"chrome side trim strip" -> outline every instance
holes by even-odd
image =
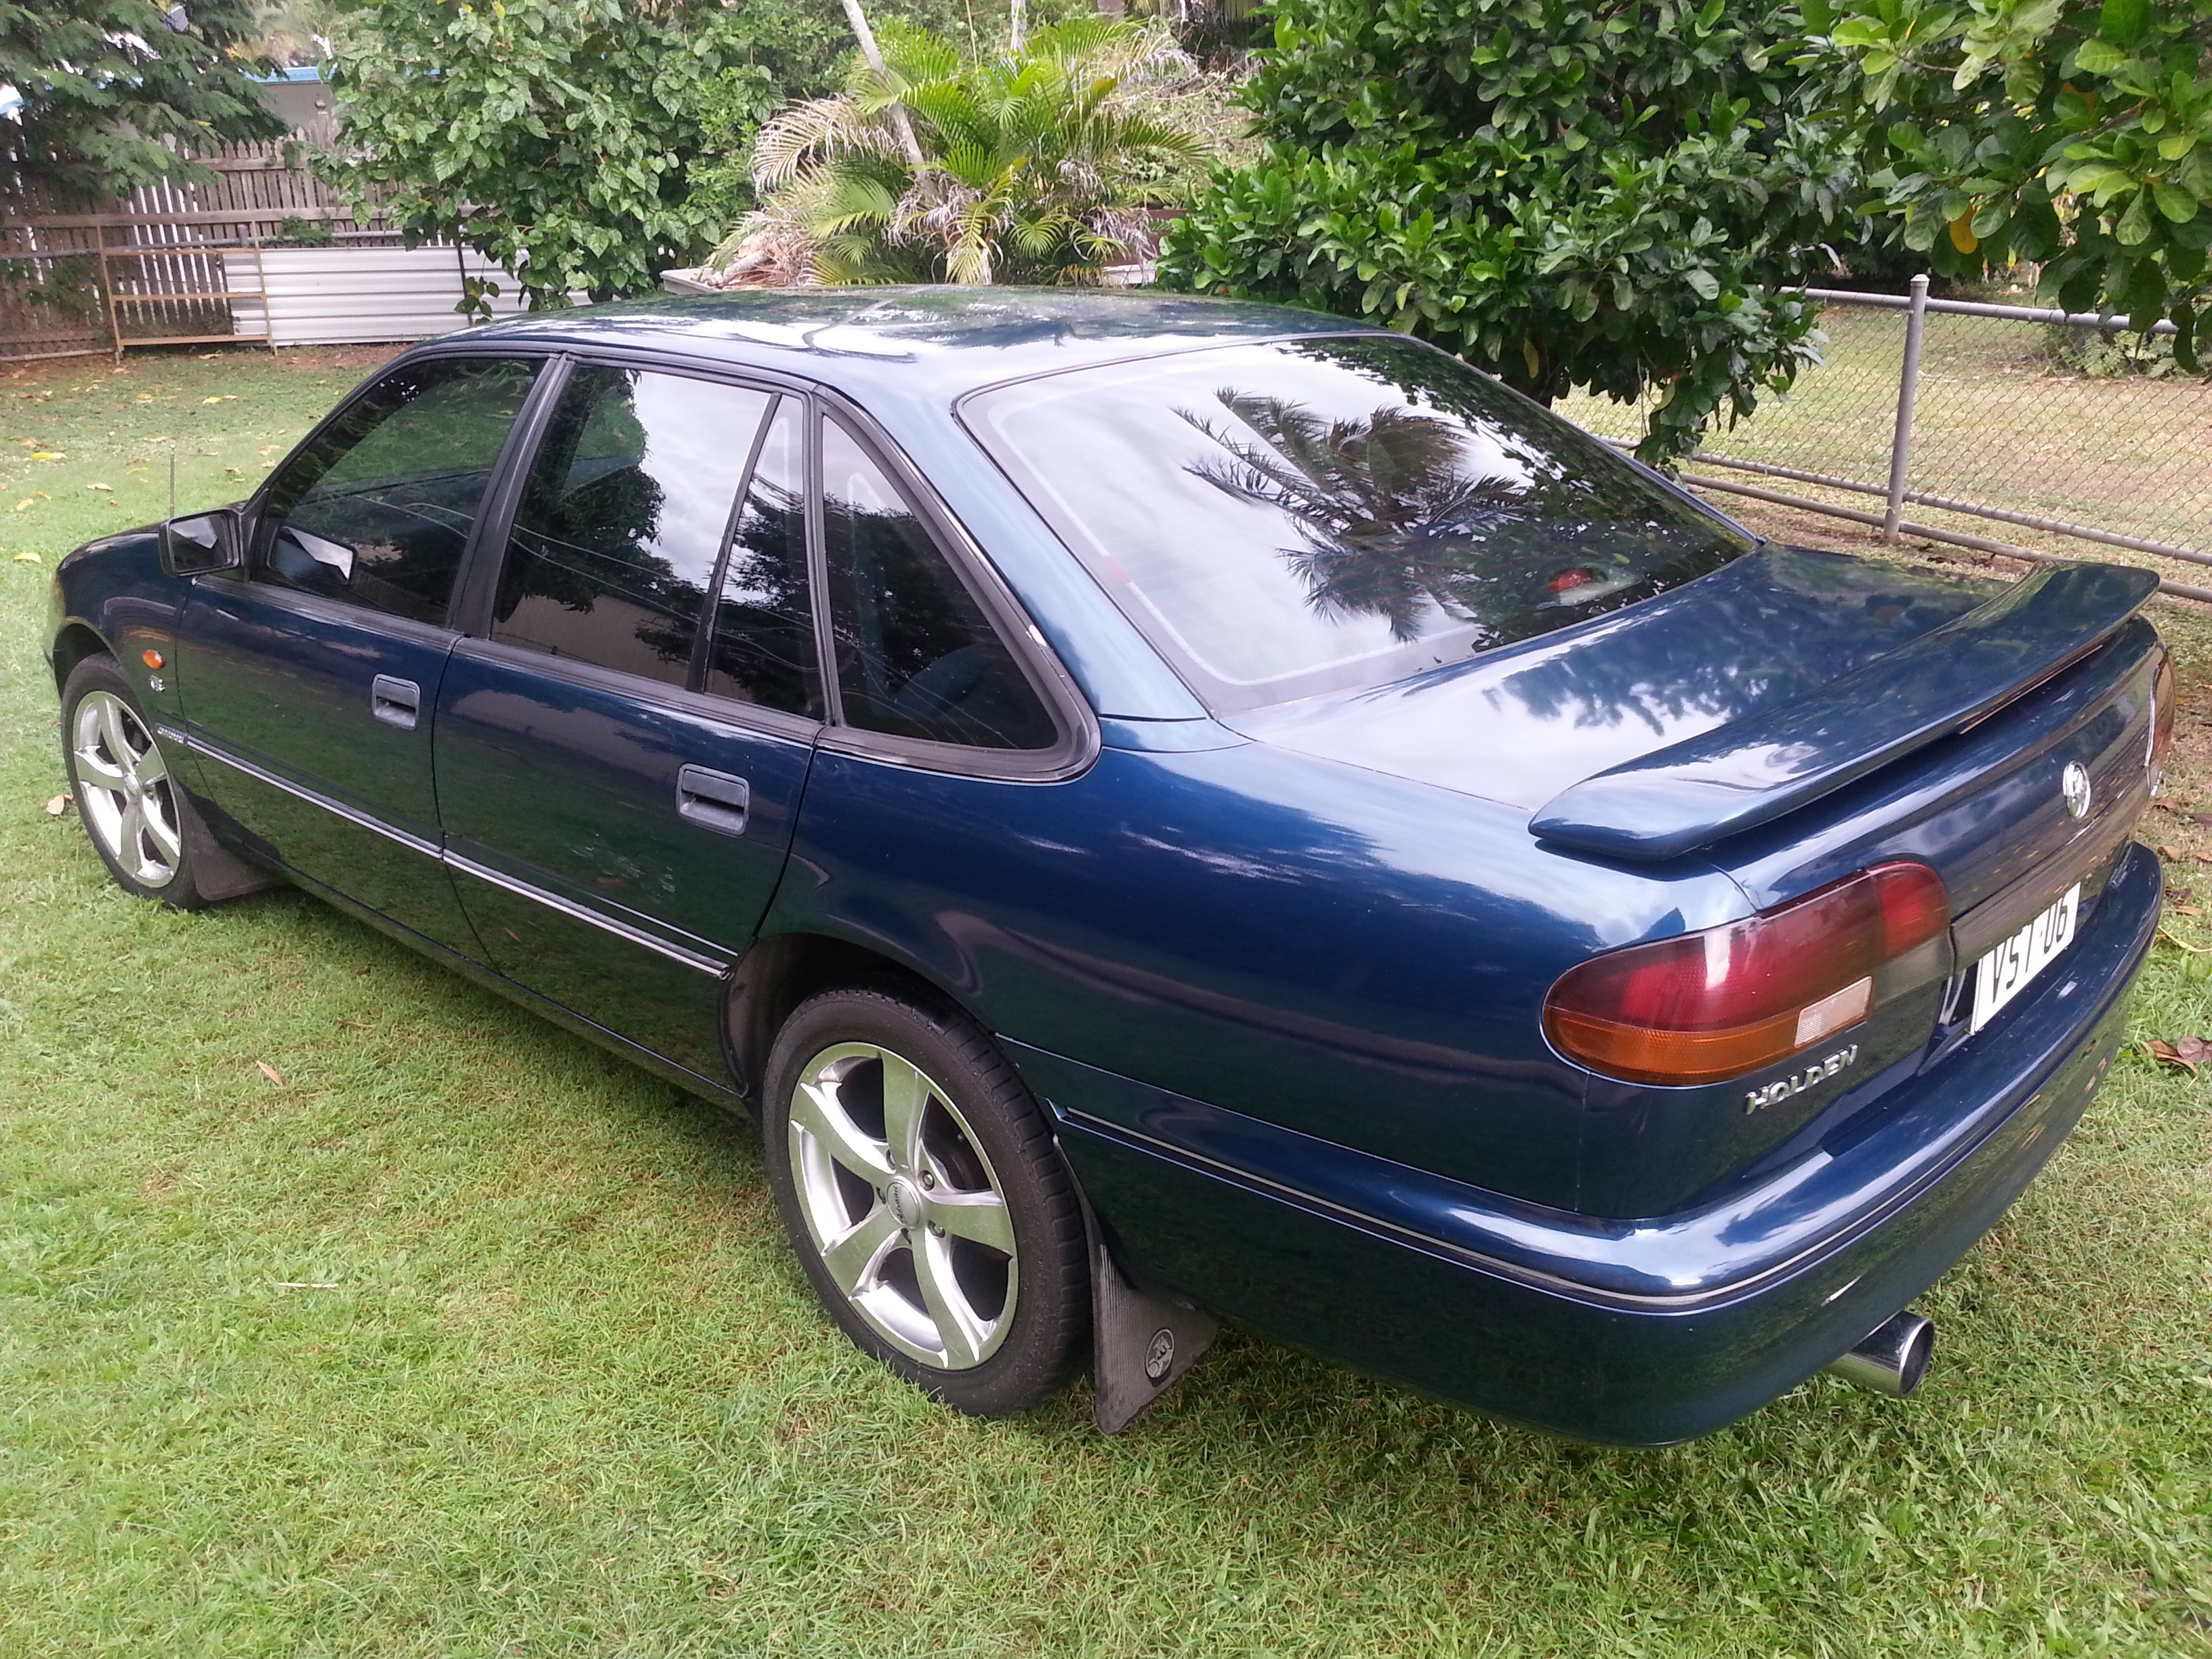
[[[720,977],[730,970],[731,963],[687,949],[465,858],[447,851],[442,860],[449,867],[594,927],[710,976]]]
[[[648,950],[709,976],[719,978],[729,972],[732,963],[684,947],[446,850],[361,811],[302,787],[207,742],[163,724],[155,728],[160,737],[230,767],[251,777],[475,878]]]
[[[231,754],[214,744],[164,725],[156,727],[158,735],[197,753],[219,762],[246,775],[437,860],[442,858],[442,850],[436,844],[398,829],[370,815],[304,788],[263,768]]]

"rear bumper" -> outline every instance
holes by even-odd
[[[1607,1222],[1523,1203],[1182,1098],[1018,1044],[1007,1045],[1038,1094],[1052,1103],[1073,1168],[1132,1273],[1304,1348],[1457,1401],[1585,1441],[1662,1444],[1717,1430],[1797,1384],[1911,1301],[1969,1249],[2033,1178],[2085,1109],[2121,1040],[2126,992],[2156,930],[2160,884],[2156,859],[2138,847],[2124,854],[2089,924],[2070,950],[1979,1039],[1890,1091],[1791,1167],[1706,1207],[1647,1222]]]

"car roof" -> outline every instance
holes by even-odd
[[[525,316],[469,331],[470,343],[531,341],[587,349],[613,345],[653,349],[710,362],[785,369],[862,398],[872,392],[946,404],[980,386],[1088,365],[1287,336],[1388,332],[1343,319],[1286,307],[1126,290],[1002,287],[918,286],[749,290],[698,296],[657,295]]]

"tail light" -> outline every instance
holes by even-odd
[[[1669,1085],[1705,1084],[1741,1075],[1791,1055],[1861,1020],[1880,1005],[1948,975],[1952,967],[1948,895],[1940,877],[1924,864],[1901,861],[1880,865],[1747,920],[1610,953],[1577,966],[1557,981],[1546,1002],[1544,1030],[1559,1051],[1592,1070],[1633,1081]]]
[[[2152,769],[2158,769],[2172,744],[2177,716],[2177,685],[2171,653],[2161,652],[2160,662],[2154,672],[2152,690],[2152,724],[2148,764]]]

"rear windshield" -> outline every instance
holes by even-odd
[[[1604,445],[1432,347],[1400,339],[1328,337],[1212,349],[1040,377],[977,393],[962,406],[964,422],[1138,624],[1219,712],[1386,682],[1613,611],[1713,570],[1753,547],[1753,539],[1674,494]]]

